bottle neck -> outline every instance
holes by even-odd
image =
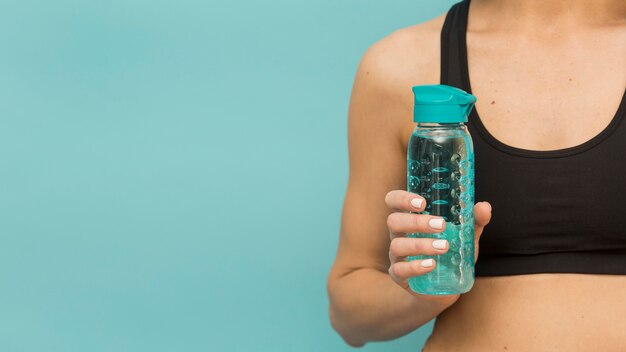
[[[463,128],[466,124],[462,122],[454,123],[444,123],[424,122],[418,122],[416,127],[423,128]]]

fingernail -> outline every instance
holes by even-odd
[[[432,267],[434,263],[434,260],[432,259],[426,259],[421,262],[421,266],[424,267]]]
[[[445,240],[443,240],[439,239],[441,240],[436,240],[432,242],[432,246],[437,249],[445,249],[446,247],[447,241]]]
[[[413,207],[417,208],[421,208],[421,207],[423,203],[423,199],[419,198],[415,198],[410,201],[410,202]]]
[[[441,218],[436,218],[429,220],[429,222],[428,223],[431,228],[438,229],[442,229],[444,220]]]

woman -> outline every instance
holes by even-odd
[[[350,176],[344,206],[338,253],[328,280],[331,324],[349,345],[359,346],[371,341],[389,340],[407,334],[436,317],[435,327],[423,351],[626,351],[626,229],[619,221],[626,218],[626,97],[626,0],[476,0],[457,4],[445,15],[425,23],[399,30],[371,46],[361,60],[354,84],[349,113]],[[415,294],[407,288],[407,278],[430,272],[436,265],[436,255],[447,252],[448,244],[437,250],[432,239],[414,239],[404,236],[413,232],[436,233],[437,216],[408,213],[422,211],[426,205],[420,195],[406,193],[406,149],[413,127],[411,86],[441,83],[456,86],[474,94],[479,99],[467,125],[475,143],[475,234],[481,245],[476,268],[476,281],[471,291],[463,295],[435,296]],[[404,262],[406,255],[433,255],[434,261]]]

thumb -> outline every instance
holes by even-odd
[[[482,233],[485,226],[489,223],[491,219],[492,210],[491,203],[484,201],[475,204],[474,208],[475,228],[475,236],[477,241]]]
[[[478,257],[479,241],[482,234],[485,226],[490,222],[492,213],[492,208],[489,202],[484,201],[474,204],[474,213],[475,223],[474,227],[475,245],[475,261]]]

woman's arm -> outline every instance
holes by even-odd
[[[367,341],[377,341],[394,339],[410,332],[425,324],[451,305],[443,300],[439,303],[431,299],[420,299],[407,292],[392,281],[387,273],[373,268],[362,267],[350,270],[336,269],[329,280],[328,290],[331,304],[329,311],[331,322],[335,329],[350,346],[363,346]]]
[[[358,68],[351,97],[348,122],[350,174],[343,210],[338,252],[328,280],[328,290],[330,301],[330,317],[332,325],[349,345],[358,346],[370,341],[392,339],[410,332],[429,321],[450,305],[448,301],[438,304],[431,299],[421,299],[410,294],[391,280],[388,274],[389,265],[389,232],[386,222],[390,212],[384,203],[385,195],[391,190],[406,189],[406,154],[402,141],[402,128],[411,116],[406,97],[400,97],[394,92],[395,78],[391,71],[387,69],[389,54],[395,44],[392,37],[376,44],[366,52]],[[412,93],[407,85],[407,94]]]
[[[330,303],[329,311],[331,324],[347,343],[353,346],[361,346],[367,342],[393,339],[411,332],[431,320],[457,300],[459,295],[433,296],[412,293],[406,284],[406,277],[419,275],[433,270],[405,263],[399,255],[440,254],[448,249],[436,251],[426,239],[405,239],[390,246],[390,229],[394,236],[402,236],[402,232],[441,232],[423,228],[429,215],[413,214],[399,214],[411,210],[410,197],[417,197],[406,192],[388,192],[406,189],[406,153],[402,135],[407,132],[407,121],[412,115],[411,80],[400,67],[409,67],[404,60],[412,59],[397,49],[412,44],[402,32],[393,34],[370,48],[363,57],[356,75],[350,103],[348,129],[350,174],[344,203],[337,256],[329,276],[327,286]],[[490,205],[475,205],[477,241],[490,216]],[[398,263],[393,266],[394,280],[390,278],[390,253]]]

